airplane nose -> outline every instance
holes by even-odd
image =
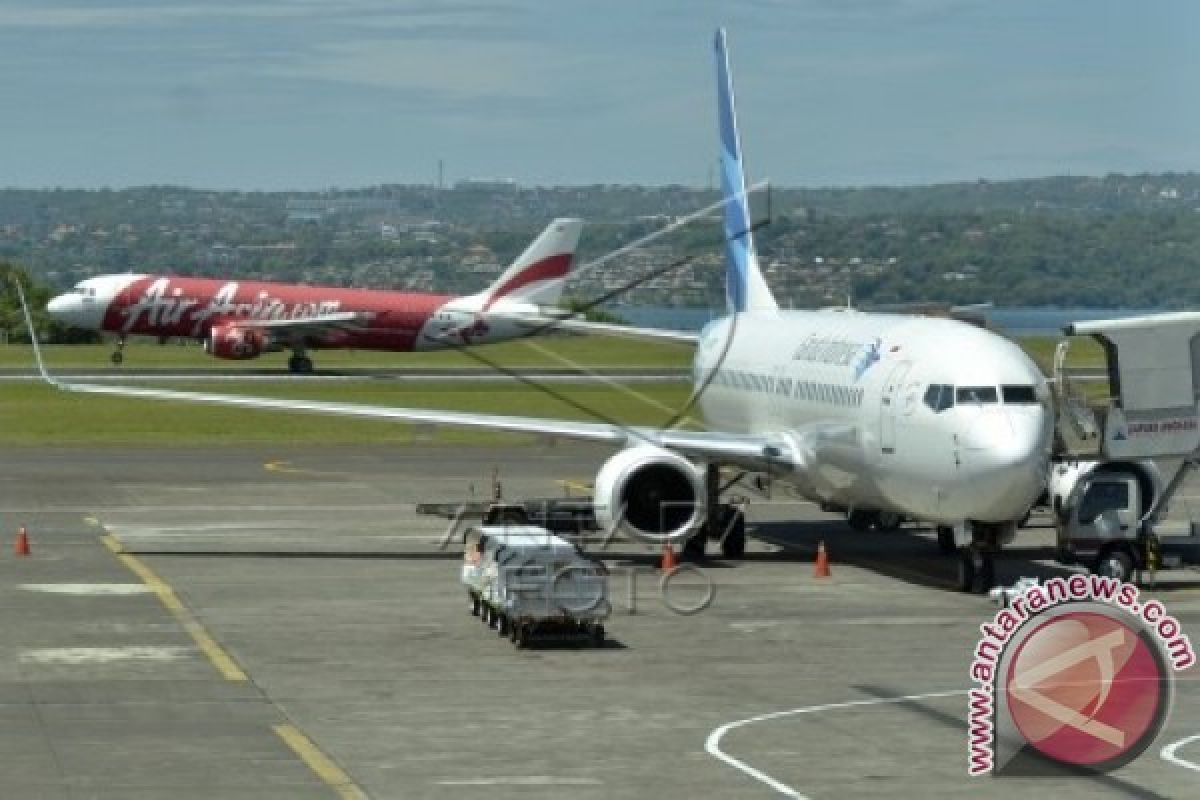
[[[77,298],[69,294],[64,294],[53,297],[48,303],[46,309],[50,315],[63,322],[72,323],[80,314],[81,308]]]
[[[979,518],[988,521],[1009,521],[1021,518],[1043,490],[1047,476],[1052,420],[1042,407],[998,410],[994,418],[977,427],[968,438],[967,456],[972,481],[981,496],[977,498],[988,511]]]
[[[71,298],[67,295],[59,295],[52,298],[48,303],[46,308],[47,312],[53,315],[60,315],[68,312]]]

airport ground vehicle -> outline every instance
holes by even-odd
[[[1164,523],[1168,506],[1200,458],[1200,414],[1196,411],[1200,390],[1200,313],[1173,313],[1126,319],[1079,322],[1065,328],[1068,335],[1091,335],[1104,347],[1108,397],[1099,399],[1078,388],[1079,378],[1063,368],[1070,340],[1061,343],[1055,361],[1054,383],[1065,422],[1074,438],[1085,444],[1094,442],[1096,452],[1087,456],[1064,454],[1052,465],[1048,488],[1049,504],[1055,523],[1058,559],[1064,563],[1084,565],[1095,573],[1130,581],[1139,572],[1200,564],[1200,530],[1192,520]]]
[[[605,636],[603,621],[611,614],[607,571],[603,564],[587,557],[572,543],[540,527],[516,524],[473,526],[464,533],[464,557],[461,580],[466,588],[470,611],[501,636],[506,636],[518,647],[524,647],[534,639],[567,638],[589,640],[596,645],[602,644]]]

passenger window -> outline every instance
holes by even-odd
[[[928,387],[924,397],[924,401],[927,406],[937,414],[954,406],[954,392],[953,387],[946,385],[933,384]]]
[[[989,387],[959,387],[956,392],[956,402],[959,404],[993,404],[998,402],[998,394],[996,388],[988,386]]]
[[[1005,404],[1029,405],[1038,404],[1038,399],[1034,387],[1026,385],[1007,385],[1002,387],[1002,396]]]

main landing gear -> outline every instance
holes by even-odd
[[[314,365],[312,360],[301,350],[297,350],[288,360],[288,368],[290,373],[295,374],[311,374],[314,370]]]
[[[702,528],[685,542],[683,548],[684,557],[691,560],[704,559],[707,539],[719,541],[722,558],[734,560],[742,558],[745,552],[746,540],[744,511],[740,505],[720,502],[721,487],[719,468],[715,465],[708,465],[705,472],[706,506],[709,510]]]
[[[111,363],[115,366],[120,366],[123,362],[123,351],[126,341],[125,337],[122,336],[117,339],[116,344],[116,348],[110,357]]]

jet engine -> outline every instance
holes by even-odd
[[[244,360],[258,357],[267,347],[267,336],[259,329],[241,327],[235,324],[216,325],[211,329],[208,337],[205,341],[205,351],[215,357],[232,360]]]
[[[704,522],[706,497],[703,472],[684,457],[654,446],[636,446],[620,451],[607,461],[600,470],[595,481],[594,500],[596,518],[601,529],[607,532],[619,532],[638,541],[654,544],[671,543],[689,538]]]

